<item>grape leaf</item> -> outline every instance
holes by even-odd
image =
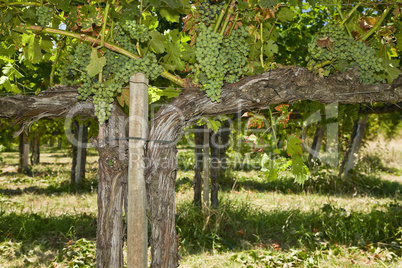
[[[218,131],[221,126],[221,122],[220,121],[216,121],[216,120],[212,118],[208,118],[207,124],[208,128],[212,130],[215,134]]]
[[[42,54],[40,45],[39,40],[34,34],[23,34],[21,42],[22,42],[24,54],[32,63],[38,63],[42,58]]]
[[[115,9],[112,9],[111,15],[115,18],[120,20],[120,22],[124,22],[127,20],[135,20],[137,16],[138,17],[141,16],[140,10],[138,7],[138,2],[134,1],[132,1],[129,3],[128,4],[126,0],[121,0],[122,8],[121,13],[115,11]]]
[[[71,0],[50,0],[50,2],[56,4],[58,9],[60,9],[67,12],[70,8],[70,4]]]
[[[179,8],[183,5],[182,4],[180,0],[163,0],[163,2],[164,2],[170,7],[174,9]]]
[[[266,42],[265,41],[264,48],[264,53],[267,57],[271,57],[276,53],[278,52],[278,47],[273,40],[272,41],[271,39]]]
[[[164,42],[166,41],[166,36],[163,35],[156,31],[152,31],[148,34],[151,36],[150,46],[152,50],[156,53],[161,53],[165,52],[165,46]]]
[[[169,39],[167,43],[165,43],[167,48],[166,50],[170,52],[164,57],[165,64],[169,67],[170,67],[172,71],[176,69],[180,71],[184,70],[186,66],[184,61],[182,59],[182,51],[184,51],[184,47],[183,44],[184,44],[188,41],[190,41],[190,36],[184,35],[185,34],[180,32],[176,29],[172,31],[169,31],[168,35],[167,35]]]
[[[152,13],[147,11],[142,13],[143,21],[142,19],[142,24],[146,25],[150,30],[154,30],[158,27],[159,23],[158,17],[154,16]]]
[[[124,105],[129,106],[129,102],[130,100],[129,98],[130,92],[129,88],[124,88],[123,90],[122,88],[122,92],[121,95],[116,97],[117,100],[121,107],[124,107]]]
[[[297,155],[293,155],[292,158],[292,173],[294,174],[295,178],[295,182],[299,183],[299,184],[303,185],[306,180],[308,179],[309,171],[308,167],[305,165],[301,157]]]
[[[99,57],[98,53],[97,48],[92,48],[91,58],[90,62],[86,68],[87,71],[90,77],[92,77],[100,73],[105,65],[106,65],[106,57],[103,56]]]
[[[399,60],[385,60],[384,62],[383,60],[383,65],[387,72],[386,78],[388,83],[392,83],[392,81],[398,77],[401,72],[397,67],[399,66]]]
[[[47,52],[51,52],[53,48],[54,45],[50,37],[46,36],[43,36],[41,37],[40,48],[43,50]]]
[[[284,22],[288,22],[293,21],[295,14],[290,8],[286,7],[282,7],[278,10],[280,11],[276,13],[276,15],[279,20],[280,21]]]
[[[256,114],[252,114],[247,123],[247,129],[256,127],[258,129],[262,128],[266,124],[263,122],[267,119],[263,116],[265,115]]]
[[[11,63],[7,63],[2,69],[2,73],[8,77],[9,79],[13,80],[13,81],[18,79],[24,77],[23,73],[22,75],[18,70],[17,71]]]
[[[276,0],[261,0],[259,1],[258,2],[258,3],[261,7],[266,8],[271,8],[279,4],[282,1]]]
[[[396,45],[399,50],[402,51],[402,33],[399,33],[395,35],[397,41]]]
[[[78,25],[82,27],[81,31],[85,32],[89,32],[93,31],[93,25],[100,26],[102,25],[103,20],[102,13],[101,9],[93,5],[84,5],[78,7]]]
[[[277,106],[276,105],[275,110],[282,112],[278,119],[279,122],[283,123],[284,127],[284,129],[286,125],[290,119],[290,115],[292,112],[293,111],[289,111],[289,105],[285,104],[282,104]]]
[[[176,11],[171,8],[160,8],[159,11],[160,15],[166,19],[167,21],[171,22],[175,23],[173,22],[179,23],[180,21],[180,14]]]
[[[289,136],[288,137],[286,144],[286,150],[288,154],[292,157],[295,155],[301,156],[302,154],[302,140],[299,138],[294,134],[293,134]]]

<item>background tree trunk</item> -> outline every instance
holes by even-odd
[[[72,166],[70,174],[70,180],[71,184],[80,185],[85,178],[86,158],[87,153],[85,148],[82,146],[76,147],[78,146],[72,143]],[[72,128],[74,135],[74,139],[79,143],[84,144],[88,143],[88,127],[84,124],[82,124],[82,131],[81,136],[79,132],[80,130],[80,125],[78,121],[74,120],[72,124],[73,124]]]
[[[339,176],[344,178],[348,176],[350,170],[354,168],[356,157],[357,155],[361,145],[369,115],[366,115],[362,118],[361,118],[355,122],[353,132],[351,138],[349,147],[342,162],[340,169]]]
[[[316,125],[316,129],[311,148],[309,153],[308,162],[310,163],[310,167],[314,167],[316,165],[316,161],[320,151],[322,144],[325,132],[325,128],[323,124],[319,123]]]
[[[209,143],[210,131],[207,126],[208,125],[204,125],[204,136],[203,157],[203,205],[205,206],[209,206],[209,195],[210,187],[209,189],[210,173],[210,152]]]
[[[231,125],[232,120],[227,119],[229,120],[225,120],[222,127],[218,132],[219,137],[220,141],[219,160],[220,164],[219,175],[219,181],[223,182],[226,178],[226,171],[228,167],[226,152],[229,147],[230,143]]]
[[[211,159],[210,162],[210,167],[211,189],[211,206],[213,207],[217,207],[219,203],[218,198],[219,184],[218,180],[219,176],[220,165],[219,160],[220,151],[219,147],[220,147],[219,137],[218,133],[214,133],[213,131],[210,131],[210,138],[209,142]]]
[[[39,164],[40,160],[40,146],[39,142],[40,140],[38,131],[35,131],[33,137],[30,141],[30,147],[32,152],[31,155],[31,165],[34,165]]]
[[[29,167],[29,144],[27,135],[26,135],[24,131],[20,136],[19,141],[19,165],[18,172],[21,173],[28,174],[26,175],[32,176],[32,173]]]
[[[71,185],[75,185],[76,177],[77,156],[77,154],[78,150],[77,147],[74,143],[70,146],[72,146],[72,165],[70,173],[70,183]],[[71,127],[74,134],[74,136],[73,134],[74,140],[78,140],[78,133],[79,125],[77,121],[75,120],[74,120]]]
[[[203,137],[204,127],[202,126],[197,126],[196,124],[195,129],[194,135],[195,145],[195,160],[194,169],[195,173],[194,178],[194,204],[198,206],[202,205],[201,201],[202,185],[202,181],[203,159]]]
[[[54,138],[52,137],[50,137],[49,141],[49,145],[50,147],[54,147]]]
[[[58,150],[62,149],[62,139],[60,136],[58,139],[58,143],[57,148]]]

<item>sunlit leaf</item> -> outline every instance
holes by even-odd
[[[87,71],[90,77],[92,77],[100,73],[105,65],[106,65],[106,57],[103,56],[99,57],[98,53],[97,48],[92,48],[91,59],[89,64],[86,68]]]

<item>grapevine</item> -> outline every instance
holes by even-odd
[[[331,66],[325,66],[325,69],[330,71],[334,66],[338,69],[344,69],[345,66],[352,68],[356,66],[359,68],[361,82],[365,84],[373,84],[377,82],[384,82],[384,79],[378,75],[386,70],[382,67],[382,59],[376,57],[374,49],[361,42],[355,41],[352,37],[348,36],[342,28],[334,24],[328,24],[323,28],[321,32],[309,45],[309,51],[311,59],[309,63],[321,63],[327,61],[335,63]]]
[[[95,113],[101,125],[109,118],[113,105],[114,97],[118,94],[122,92],[122,88],[127,85],[131,76],[136,73],[145,73],[150,80],[156,79],[162,71],[162,67],[157,62],[155,54],[147,54],[141,58],[135,59],[129,57],[112,51],[108,51],[104,53],[106,60],[106,64],[103,68],[103,81],[98,81],[96,77],[91,78],[88,74],[86,68],[91,59],[91,54],[92,48],[87,44],[78,44],[74,54],[63,66],[60,71],[62,83],[70,85],[78,85],[79,98],[84,100],[90,96],[93,96],[93,101],[95,108]],[[134,40],[120,31],[115,40],[123,47],[129,50],[135,50]]]
[[[208,2],[202,2],[198,8],[198,14],[199,14],[196,18],[196,22],[198,23],[202,23],[206,25],[210,25],[212,23],[212,19],[216,17],[215,16],[220,14],[221,9],[224,4],[222,1],[220,5],[211,5],[210,1],[208,0]]]
[[[223,79],[225,72],[223,65],[223,58],[221,53],[220,55],[220,49],[223,39],[221,35],[212,31],[211,28],[207,28],[204,24],[201,24],[201,31],[199,35],[197,40],[196,53],[196,58],[199,63],[199,68],[205,75],[207,80],[201,81],[204,89],[206,89],[207,96],[210,97],[211,101],[219,101],[221,90],[223,83]]]
[[[138,40],[142,42],[147,42],[149,39],[148,28],[144,25],[135,23],[137,22],[133,20],[127,20],[126,22],[121,25],[123,30],[130,35],[131,39],[136,40]]]
[[[36,10],[36,17],[37,15],[39,25],[45,26],[50,24],[52,20],[53,14],[53,7],[43,6],[41,7],[37,7]]]
[[[206,27],[205,24],[200,24],[200,33],[197,40],[196,53],[196,58],[199,64],[198,67],[201,72],[200,79],[201,84],[206,91],[207,96],[213,101],[219,102],[220,100],[221,89],[224,82],[233,83],[237,81],[244,73],[247,62],[248,47],[246,42],[247,32],[242,28],[232,31],[231,35],[224,37],[218,33],[214,33],[211,28]]]

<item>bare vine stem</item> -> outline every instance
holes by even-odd
[[[381,25],[385,18],[391,10],[393,8],[389,8],[385,10],[380,18],[376,23],[373,28],[359,39],[361,41],[363,41],[369,38],[374,32],[378,30],[378,29]]]
[[[18,26],[13,29],[20,32],[26,32],[26,30],[30,30],[34,32],[41,33],[56,34],[70,37],[78,39],[84,41],[100,44],[101,40],[92,37],[84,34],[80,34],[72,32],[66,30],[56,29],[34,25],[28,26]],[[139,59],[138,55],[133,54],[126,50],[114,44],[104,41],[104,47],[111,50],[119,53],[134,59]],[[170,73],[165,69],[162,70],[161,76],[182,87],[186,86],[185,85],[185,81],[180,77]]]

